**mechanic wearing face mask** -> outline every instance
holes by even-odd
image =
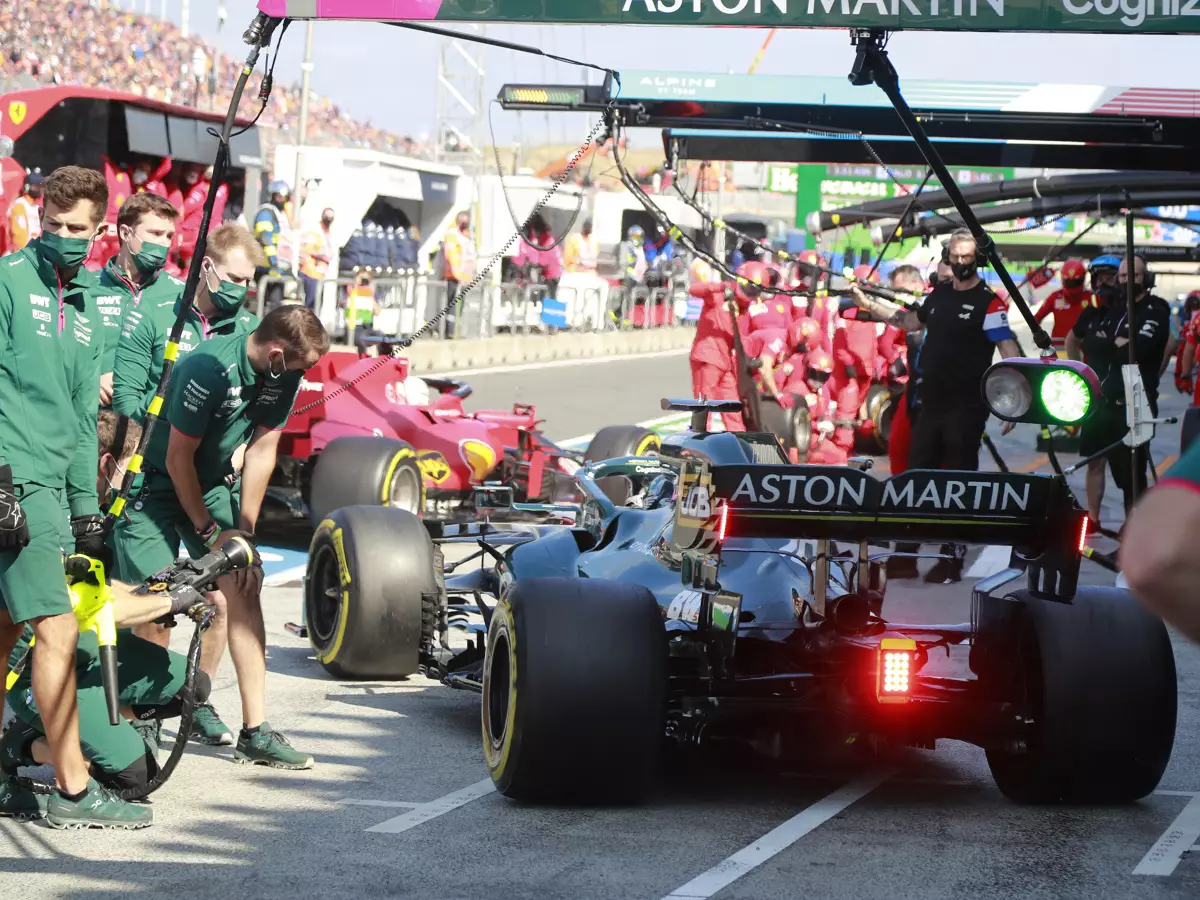
[[[1049,316],[1053,316],[1051,335],[1054,348],[1062,354],[1065,349],[1066,339],[1071,332],[1084,309],[1092,304],[1092,297],[1084,286],[1087,271],[1082,260],[1073,258],[1065,261],[1059,273],[1062,287],[1049,295],[1035,314],[1036,322],[1041,323]]]
[[[96,298],[102,322],[104,349],[101,364],[101,407],[108,407],[113,403],[114,364],[125,315],[143,305],[155,306],[174,303],[182,293],[184,283],[162,271],[175,233],[178,213],[164,198],[152,193],[139,193],[130,198],[120,209],[117,222],[120,249],[100,273]]]
[[[949,285],[939,284],[916,310],[909,310],[854,290],[855,303],[909,333],[926,330],[920,353],[917,383],[921,405],[920,413],[913,425],[908,465],[912,469],[978,470],[980,445],[990,411],[981,397],[981,381],[997,351],[1005,358],[1021,356],[1008,322],[1006,309],[999,297],[984,284],[977,271],[984,260],[970,231],[958,230],[949,237],[943,260],[951,266],[953,280]],[[966,549],[961,545],[945,545],[942,558],[926,573],[925,580],[932,583],[961,582]]]
[[[102,229],[109,198],[105,177],[97,171],[71,166],[58,169],[47,178],[43,236],[0,264],[0,599],[0,660],[7,660],[26,625],[31,625],[36,639],[30,666],[32,696],[43,721],[58,790],[47,801],[51,822],[69,819],[100,825],[95,814],[106,797],[90,775],[80,744],[75,657],[79,633],[64,575],[63,554],[66,548],[107,563],[96,489],[97,417],[102,343],[95,299],[96,277],[82,266]],[[0,681],[0,709],[6,686]]]
[[[1072,359],[1085,360],[1101,380],[1103,400],[1081,426],[1079,454],[1086,458],[1120,441],[1128,431],[1122,366],[1128,363],[1131,334],[1147,400],[1154,417],[1158,414],[1158,387],[1170,338],[1170,305],[1149,292],[1155,282],[1142,257],[1134,256],[1135,321],[1131,330],[1127,305],[1128,266],[1124,258],[1119,261],[1114,285],[1110,279],[1116,257],[1102,257],[1093,262],[1093,288],[1098,305],[1081,315],[1066,345]],[[1148,448],[1145,444],[1134,453],[1123,445],[1108,453],[1107,460],[1114,481],[1123,492],[1126,516],[1130,511],[1134,491],[1140,497],[1147,485]],[[1100,528],[1101,504],[1104,492],[1104,458],[1089,464],[1087,483],[1090,529]]]
[[[145,790],[159,769],[155,750],[161,720],[181,714],[186,672],[185,656],[139,639],[128,630],[128,624],[186,610],[204,602],[202,596],[186,585],[152,596],[131,594],[127,586],[112,582],[113,611],[117,626],[118,700],[122,717],[115,726],[110,722],[96,636],[92,631],[81,634],[75,658],[81,741],[94,778],[102,788],[100,804],[89,808],[83,824],[129,829],[148,827],[154,820],[151,806],[123,802],[108,791]],[[44,818],[49,805],[45,796],[36,793],[15,777],[19,768],[51,763],[44,723],[30,690],[28,667],[24,668],[7,697],[14,715],[0,740],[0,816],[27,819]],[[98,416],[99,469],[96,489],[106,507],[137,446],[142,431],[136,423],[107,409]],[[207,675],[199,671],[194,684],[194,698],[203,703],[212,685]],[[11,670],[28,651],[30,633],[27,628],[8,663]],[[57,827],[75,823],[76,816],[58,811],[50,824]]]
[[[237,534],[253,535],[269,479],[274,469],[281,428],[287,423],[304,373],[329,349],[329,337],[319,319],[305,307],[288,304],[271,311],[253,332],[215,338],[182,359],[173,374],[162,422],[155,429],[145,455],[145,479],[126,516],[118,522],[111,537],[122,579],[136,584],[173,562],[181,539],[191,557],[198,558]],[[228,645],[238,678],[242,704],[242,727],[235,742],[234,761],[291,769],[312,768],[312,756],[298,751],[265,721],[265,635],[260,598],[262,567],[256,565],[220,579],[212,602],[226,607]],[[214,653],[205,645],[201,669],[215,672]],[[238,448],[246,445],[240,478],[231,461]]]
[[[210,234],[195,298],[179,341],[177,360],[181,360],[198,347],[215,338],[250,334],[260,324],[257,317],[243,308],[247,289],[262,258],[258,242],[241,226],[230,222]],[[128,312],[115,357],[113,409],[141,424],[161,378],[168,337],[184,302],[181,286],[172,296],[148,297]],[[224,603],[218,600],[216,617],[203,638],[201,669],[214,678],[225,648],[227,619]],[[197,708],[191,738],[214,746],[233,743],[233,734],[209,703]],[[134,629],[140,637],[167,647],[170,629],[151,623]],[[241,448],[235,448],[230,457],[234,469],[229,487],[236,488],[236,474],[241,468]],[[144,482],[140,478],[134,481],[134,497],[140,494]],[[136,575],[124,579],[138,581]]]

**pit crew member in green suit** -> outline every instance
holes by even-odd
[[[1200,555],[1196,539],[1200,532],[1200,441],[1195,441],[1159,482],[1137,503],[1124,527],[1120,548],[1119,565],[1133,591],[1149,609],[1195,642],[1200,643]]]
[[[156,735],[162,719],[181,714],[186,673],[186,657],[137,637],[124,626],[185,610],[204,601],[196,591],[184,585],[162,594],[137,595],[115,582],[112,587],[114,614],[118,624],[118,685],[122,719],[115,728],[109,721],[96,635],[90,631],[82,634],[75,654],[81,742],[95,780],[106,790],[104,802],[81,823],[58,816],[57,826],[78,824],[131,830],[152,825],[152,807],[115,802],[112,792],[130,789],[144,792],[158,772]],[[0,739],[0,816],[35,820],[46,816],[48,799],[17,776],[19,768],[51,762],[43,724],[26,668],[7,695],[14,714]],[[101,410],[98,423],[99,461],[97,492],[106,499],[114,494],[121,472],[135,452],[142,431],[136,423],[109,410]],[[195,697],[203,702],[212,687],[207,674],[196,673]],[[25,653],[32,629],[27,628],[8,663],[11,669]]]
[[[134,195],[121,206],[117,220],[120,249],[100,273],[97,302],[103,326],[104,348],[101,365],[100,403],[103,408],[113,404],[114,366],[124,321],[131,311],[176,302],[183,291],[183,283],[163,270],[169,248],[174,238],[179,212],[164,198],[151,192],[142,192]]]
[[[146,452],[145,479],[139,494],[113,532],[112,541],[124,580],[138,582],[173,562],[180,539],[194,558],[233,536],[225,532],[236,530],[253,534],[270,474],[274,469],[279,436],[293,406],[303,373],[329,349],[329,337],[319,319],[305,307],[285,305],[270,312],[253,332],[209,340],[182,360],[173,374],[164,420],[156,427]],[[298,751],[265,721],[265,635],[260,599],[262,567],[253,567],[222,578],[217,584],[227,609],[229,650],[238,676],[243,719],[234,754],[236,761],[294,769],[311,768],[313,757]],[[246,444],[239,492],[234,490],[232,455]]]
[[[215,229],[209,236],[194,303],[180,337],[176,358],[180,360],[210,339],[231,335],[248,334],[260,323],[257,317],[244,309],[247,290],[262,259],[262,247],[243,226],[231,222]],[[142,423],[162,373],[169,336],[184,301],[181,292],[153,303],[147,299],[128,312],[116,354],[113,405],[116,411]],[[234,735],[210,703],[203,704],[196,709],[191,739],[211,745],[233,745]],[[221,598],[216,618],[203,639],[201,669],[214,678],[227,644],[227,617]],[[152,622],[134,630],[139,636],[163,646],[168,646],[170,630]],[[235,451],[235,470],[240,470],[240,451]],[[120,572],[124,580],[138,580]],[[140,489],[141,481],[135,481],[135,491]]]
[[[93,170],[70,166],[55,170],[46,180],[42,237],[0,261],[0,599],[0,660],[7,660],[27,624],[37,639],[30,665],[32,695],[42,716],[57,787],[47,802],[50,822],[96,823],[111,806],[101,786],[91,778],[80,744],[75,655],[79,634],[64,575],[63,553],[68,548],[98,560],[107,559],[96,491],[97,424],[102,344],[101,327],[95,299],[96,277],[82,266],[103,226],[109,196],[105,177]],[[7,691],[0,681],[0,707]]]

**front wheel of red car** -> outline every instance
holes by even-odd
[[[313,474],[310,504],[310,519],[314,527],[334,510],[348,506],[388,506],[419,516],[424,512],[425,498],[423,477],[419,467],[415,450],[406,442],[391,438],[359,436],[349,436],[332,440],[317,458]]]

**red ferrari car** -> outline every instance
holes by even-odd
[[[585,459],[657,449],[658,436],[638,427],[615,426],[600,430],[584,453],[559,447],[541,433],[534,406],[515,404],[511,410],[465,411],[462,401],[472,393],[469,385],[456,379],[411,376],[406,359],[388,354],[374,356],[360,346],[360,352],[331,352],[306,373],[293,414],[283,432],[276,470],[268,496],[292,519],[309,519],[314,526],[335,508],[354,505],[389,505],[437,519],[455,519],[473,514],[474,487],[486,482],[512,488],[514,503],[573,503],[580,500],[572,476]]]

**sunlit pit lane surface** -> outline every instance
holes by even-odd
[[[826,898],[1195,898],[1200,892],[1200,804],[1200,710],[1197,698],[1200,652],[1176,641],[1181,692],[1177,749],[1158,793],[1131,808],[1021,808],[1000,797],[979,750],[952,742],[873,761],[852,746],[787,769],[759,756],[718,750],[669,762],[648,804],[634,809],[547,809],[511,803],[491,790],[481,754],[478,697],[419,678],[400,683],[334,682],[311,657],[311,649],[283,628],[298,615],[300,591],[290,586],[265,589],[271,722],[318,759],[310,773],[233,766],[231,748],[191,747],[169,784],[154,797],[155,827],[136,833],[54,832],[43,826],[0,821],[0,896],[75,898],[179,895],[226,900],[249,892],[266,900],[302,897],[534,898],[552,900],[821,897]],[[646,421],[662,414],[648,384],[687,391],[684,359],[647,360],[623,389],[629,405],[592,409],[585,428],[555,429],[557,410],[583,402],[595,370],[559,369],[540,383],[536,398],[554,437],[570,438],[616,422]],[[963,586],[891,582],[885,612],[903,621],[966,622],[971,575]],[[1002,438],[992,432],[1011,469],[1040,467],[1031,427]],[[213,702],[228,724],[238,727],[238,700],[232,668],[227,660],[216,683]],[[1177,450],[1175,429],[1165,429],[1153,452],[1160,465]],[[1112,583],[1110,574],[1085,561],[1083,582]],[[472,376],[478,394],[503,388],[490,375]],[[955,671],[966,663],[956,652],[935,665]],[[1119,497],[1110,486],[1109,522],[1118,523]],[[1181,399],[1168,395],[1164,412],[1179,412]],[[624,375],[618,367],[604,369],[610,380]],[[512,402],[490,393],[479,402]],[[984,550],[967,560],[970,573]]]

